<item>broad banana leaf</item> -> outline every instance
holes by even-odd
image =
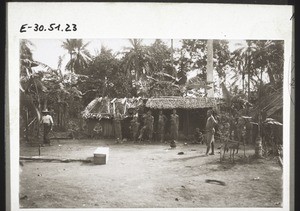
[[[228,90],[227,89],[224,83],[223,82],[219,85],[221,85],[222,91],[225,101],[227,104],[227,105],[231,105],[231,102],[232,96]]]
[[[41,114],[37,106],[34,104],[32,96],[29,94],[24,94],[22,91],[21,94],[20,98],[22,103],[24,103],[24,106],[28,108],[30,110],[34,111],[37,119],[39,122],[41,119]]]

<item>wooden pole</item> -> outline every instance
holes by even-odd
[[[186,123],[187,127],[187,136],[189,136],[189,110],[187,110],[187,125]]]
[[[245,141],[244,144],[244,157],[246,157],[245,152]]]
[[[61,108],[60,107],[60,102],[58,105],[58,110],[57,121],[58,127],[62,126],[60,124],[60,112]]]
[[[37,121],[37,139],[39,143],[40,141],[40,123],[41,122]]]
[[[27,107],[25,111],[26,113],[25,117],[26,116],[25,118],[26,130],[25,136],[26,138],[26,142],[30,141],[29,140],[28,133],[29,133],[28,118],[28,110]]]
[[[211,85],[211,87],[208,91],[207,89],[207,96],[210,97],[214,97],[214,92],[213,75],[213,40],[207,40],[207,65],[206,67],[207,77],[206,81],[208,85],[210,81]]]
[[[248,72],[248,103],[250,100],[250,66],[249,63],[247,68],[248,70],[247,69]]]
[[[262,145],[261,128],[261,97],[262,81],[262,70],[261,72],[261,77],[259,93],[259,98],[258,103],[259,101],[258,109],[259,113],[258,118],[259,118],[258,125],[258,133],[256,141],[255,152],[255,156],[258,158],[262,158]]]
[[[173,69],[173,39],[171,39],[171,65]]]

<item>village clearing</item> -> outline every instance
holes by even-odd
[[[214,207],[281,207],[282,197],[282,170],[275,158],[257,159],[250,159],[254,152],[254,146],[246,146],[246,153],[248,161],[244,160],[243,148],[237,154],[235,163],[229,162],[229,154],[226,154],[226,159],[220,164],[220,156],[217,149],[214,156],[205,156],[206,145],[178,143],[177,148],[171,150],[168,144],[135,144],[129,143],[117,144],[110,140],[61,140],[52,142],[53,146],[41,147],[41,157],[65,159],[92,159],[94,150],[100,146],[108,146],[110,150],[108,163],[104,165],[95,165],[91,162],[64,162],[22,161],[23,165],[20,172],[20,208],[177,208]],[[38,156],[38,147],[32,147],[21,145],[21,156]],[[217,180],[225,183],[207,183],[206,180]]]

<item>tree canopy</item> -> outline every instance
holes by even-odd
[[[205,86],[206,78],[207,52],[207,41],[198,39],[180,40],[181,46],[174,49],[166,44],[163,40],[157,39],[150,45],[144,45],[142,39],[128,39],[130,46],[114,53],[112,49],[102,46],[100,51],[96,55],[92,55],[87,49],[88,43],[81,39],[67,39],[61,42],[61,46],[68,56],[66,67],[62,66],[63,55],[57,55],[58,67],[53,69],[38,61],[34,61],[32,51],[33,42],[24,39],[20,41],[20,89],[23,107],[28,109],[38,116],[43,108],[50,107],[61,113],[68,110],[79,113],[88,103],[96,97],[134,97],[184,96],[190,90],[197,92],[189,78],[189,72],[197,71],[194,81]],[[283,41],[271,40],[247,40],[245,46],[236,47],[235,51],[230,50],[230,40],[213,40],[213,65],[219,79],[215,83],[226,82],[227,90],[230,90],[232,95],[247,96],[249,102],[256,103],[260,94],[267,94],[282,87],[283,77],[283,57],[284,45]],[[241,89],[236,85],[236,81],[242,81],[243,85]],[[227,72],[231,72],[233,76],[229,76]],[[223,84],[222,91],[225,85]]]

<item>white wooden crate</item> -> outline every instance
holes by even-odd
[[[108,160],[109,154],[109,147],[98,147],[94,152],[94,164],[106,164]]]

